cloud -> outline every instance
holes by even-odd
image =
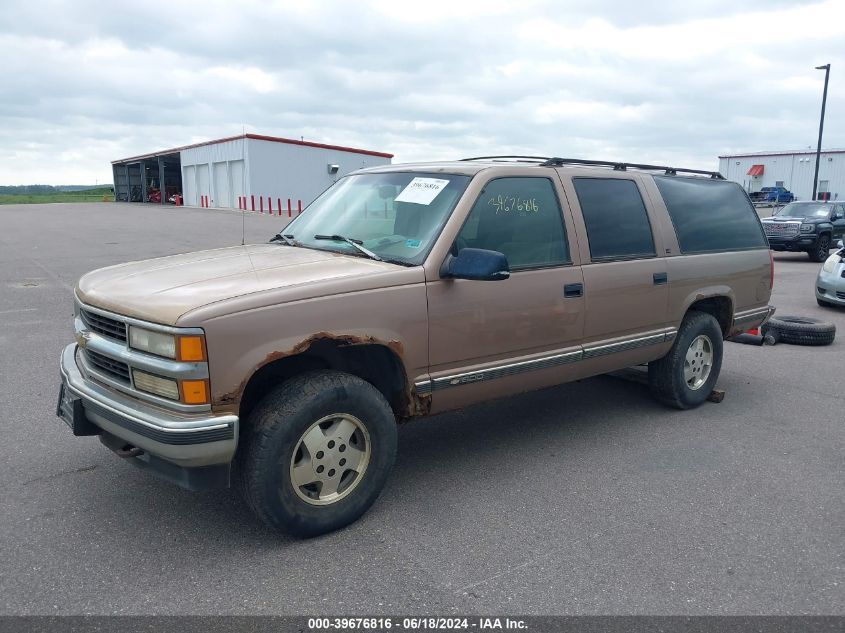
[[[0,55],[6,60],[0,104],[0,184],[110,182],[109,160],[248,131],[391,151],[399,162],[507,152],[666,163],[715,169],[720,152],[796,148],[815,144],[823,74],[812,67],[829,62],[832,67],[824,145],[845,147],[844,10],[843,3],[770,1],[761,9],[722,0],[687,3],[650,3],[529,1],[325,2],[165,2],[161,0],[108,6],[86,1],[34,1],[7,6],[0,18]]]

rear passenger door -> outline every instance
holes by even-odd
[[[643,189],[639,174],[613,173],[596,177],[594,172],[584,176],[570,175],[565,172],[560,174],[573,213],[581,251],[585,305],[584,351],[586,358],[659,345],[665,342],[668,300],[668,279],[665,258],[661,256],[663,244],[659,231],[654,230],[659,220],[645,203],[649,198]]]

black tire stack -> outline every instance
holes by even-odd
[[[762,326],[761,331],[763,335],[771,335],[777,341],[796,345],[819,346],[831,344],[835,340],[836,328],[834,324],[810,317],[785,316],[771,318]]]

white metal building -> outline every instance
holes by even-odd
[[[732,154],[719,157],[719,172],[728,179],[741,184],[749,193],[761,190],[762,187],[782,186],[789,190],[800,200],[812,200],[813,182],[816,158],[815,150],[807,150]],[[818,199],[845,199],[845,150],[841,149],[822,150],[820,157],[818,181]]]
[[[296,213],[340,177],[359,168],[390,164],[393,154],[255,134],[245,134],[123,159],[112,161],[116,200],[166,203],[171,194],[180,193],[185,205],[230,208],[242,208],[287,214],[289,209]]]

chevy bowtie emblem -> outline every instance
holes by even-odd
[[[91,335],[89,332],[78,332],[76,336],[76,341],[79,347],[86,348],[87,343],[90,339]]]

